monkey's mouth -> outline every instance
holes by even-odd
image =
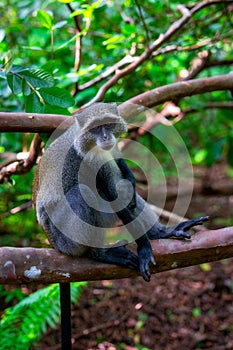
[[[108,151],[110,150],[114,147],[115,143],[116,142],[109,141],[105,141],[100,143],[102,144],[100,145],[99,145],[102,150]]]

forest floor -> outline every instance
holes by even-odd
[[[165,272],[152,276],[150,283],[144,282],[142,278],[128,279],[112,281],[101,281],[89,283],[87,288],[83,292],[77,304],[72,306],[72,335],[73,349],[84,350],[113,350],[117,349],[132,350],[140,349],[161,350],[192,350],[196,349],[229,350],[233,349],[233,259],[204,264],[197,266]],[[199,194],[194,196],[188,214],[189,218],[196,213],[208,214],[213,218],[211,228],[217,227],[214,218],[224,218],[219,227],[228,225],[227,218],[232,217],[232,195],[216,195],[212,193],[207,193],[203,196]],[[53,350],[60,349],[60,330],[54,330],[50,329],[37,346],[37,350],[48,349]],[[214,171],[215,182],[218,174]],[[221,173],[219,181],[223,182]]]
[[[72,333],[73,349],[86,350],[96,349],[101,350],[113,350],[117,349],[134,350],[139,349],[170,350],[188,350],[201,349],[222,350],[233,349],[233,271],[232,267],[233,259],[166,272],[152,276],[150,283],[146,283],[140,278],[111,281],[102,281],[90,283],[83,292],[77,305],[72,306]],[[36,349],[60,349],[60,330],[49,330],[41,342],[37,345]]]

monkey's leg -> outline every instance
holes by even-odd
[[[150,281],[150,273],[149,264],[151,263],[155,265],[155,261],[153,255],[151,244],[146,233],[144,222],[137,218],[137,216],[135,217],[136,212],[134,210],[132,211],[127,207],[116,214],[126,226],[126,228],[132,235],[135,239],[137,245],[137,249],[139,262],[139,267],[141,274],[145,281]]]
[[[175,226],[170,227],[166,227],[160,224],[159,225],[157,224],[152,227],[147,233],[149,240],[153,240],[161,238],[168,238],[172,237],[181,238],[187,238],[189,239],[191,237],[189,233],[185,231],[187,231],[193,227],[198,225],[202,225],[205,222],[209,220],[209,216],[205,216],[203,217],[195,218],[181,223]]]
[[[81,227],[77,228],[77,232],[81,233],[83,237],[86,237],[86,241],[90,243],[86,252],[85,255],[95,260],[107,263],[115,264],[127,267],[132,269],[139,270],[138,257],[124,246],[125,241],[120,245],[119,241],[117,246],[109,247],[104,247],[105,231],[105,224],[114,226],[117,216],[114,214],[106,213],[103,211],[94,209],[98,203],[95,195],[90,188],[82,184],[73,187],[66,195],[68,201],[75,214],[81,219]],[[87,203],[85,200],[86,197]]]
[[[131,269],[138,270],[139,270],[139,262],[138,258],[134,253],[123,246],[117,246],[119,247],[101,248],[89,248],[88,253],[87,251],[87,256],[94,260],[106,263],[114,264],[126,267]]]

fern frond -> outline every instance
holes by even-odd
[[[30,347],[40,340],[43,333],[45,333],[48,325],[53,328],[56,328],[60,318],[60,309],[59,284],[54,284],[46,287],[33,293],[13,307],[6,309],[0,323],[0,336],[2,349],[6,350],[10,350],[14,349],[19,350],[26,350],[32,348]],[[71,284],[71,301],[76,303],[80,295],[81,291],[87,284],[86,282],[75,282]]]

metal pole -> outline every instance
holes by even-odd
[[[70,283],[60,283],[60,299],[61,319],[61,349],[64,350],[72,350],[71,335],[71,300],[70,287]]]

